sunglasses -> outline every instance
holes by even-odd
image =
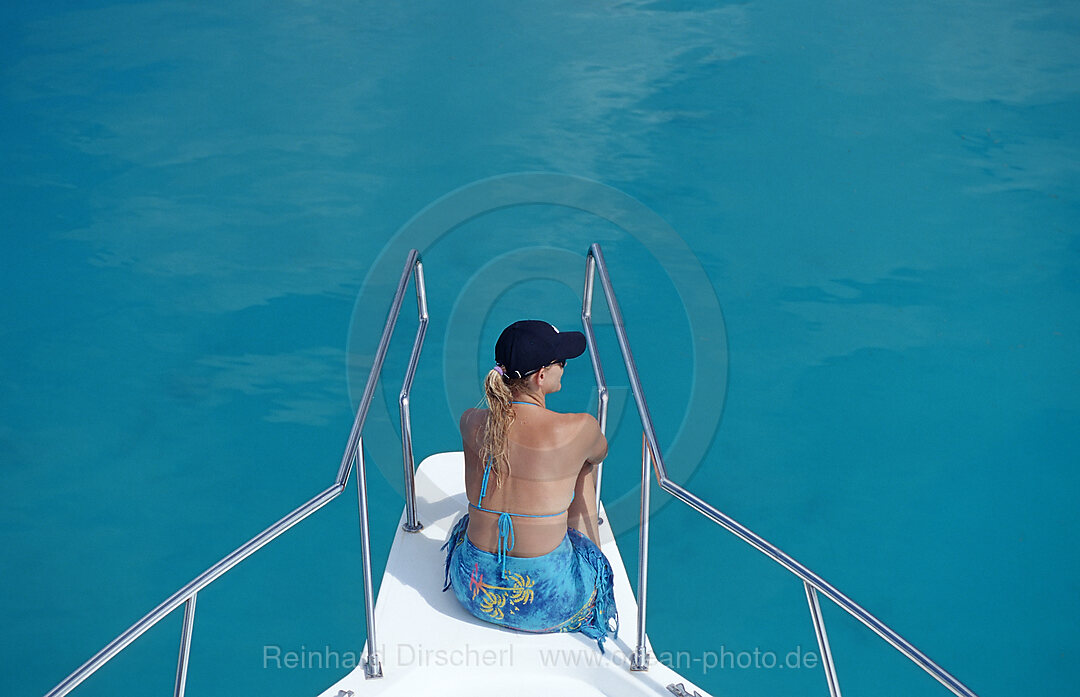
[[[521,377],[527,377],[536,373],[540,371],[543,367],[547,367],[557,365],[561,368],[565,368],[566,360],[558,360],[553,362],[546,365],[523,374]]]

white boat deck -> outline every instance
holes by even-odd
[[[637,604],[609,525],[600,526],[601,548],[612,564],[620,626],[618,639],[607,639],[603,656],[594,641],[579,633],[551,634],[528,634],[505,629],[473,617],[460,605],[451,589],[442,593],[445,555],[441,548],[454,522],[466,509],[462,452],[433,454],[422,462],[416,474],[417,517],[425,527],[419,533],[407,533],[398,527],[375,605],[376,633],[384,677],[367,680],[361,665],[325,691],[320,697],[359,695],[509,695],[525,697],[553,694],[638,696],[649,695],[672,697],[667,685],[683,683],[686,695],[708,695],[669,667],[652,657],[648,672],[629,671],[637,630]]]

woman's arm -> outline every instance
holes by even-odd
[[[591,442],[587,451],[586,462],[594,464],[598,464],[606,458],[608,450],[608,444],[606,438],[601,430],[597,421],[591,414],[582,414],[585,418],[586,428],[585,427],[586,437]]]
[[[580,414],[581,422],[581,436],[585,460],[576,480],[574,498],[568,510],[568,526],[583,533],[599,546],[598,517],[596,498],[596,469],[606,456],[608,448],[606,439],[602,432],[596,419],[591,414]]]
[[[585,535],[599,547],[598,516],[596,506],[596,465],[587,462],[582,468],[577,479],[573,501],[568,509],[567,525]]]
[[[475,450],[476,440],[476,430],[477,426],[473,418],[474,413],[480,410],[471,408],[465,410],[459,420],[459,430],[462,437],[463,449],[471,449]]]

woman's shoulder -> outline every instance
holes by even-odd
[[[487,409],[473,408],[465,410],[459,419],[459,427],[463,432],[469,425],[486,418]]]
[[[591,441],[600,433],[599,423],[595,417],[588,413],[561,413],[555,412],[556,426],[556,431],[561,434],[560,440]]]
[[[589,413],[566,413],[561,415],[565,422],[578,428],[591,431],[593,429],[599,430],[599,424],[595,416]]]

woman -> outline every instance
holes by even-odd
[[[563,414],[546,409],[546,396],[559,390],[566,361],[582,354],[587,346],[581,332],[561,332],[546,322],[525,319],[508,326],[501,334],[495,348],[496,366],[485,376],[486,409],[468,409],[459,420],[465,458],[465,479],[470,511],[453,527],[446,545],[446,590],[452,586],[461,604],[477,617],[506,627],[535,632],[580,632],[597,640],[600,651],[609,632],[617,635],[618,622],[610,564],[600,549],[597,524],[595,467],[607,454],[607,443],[594,417],[587,414]]]

